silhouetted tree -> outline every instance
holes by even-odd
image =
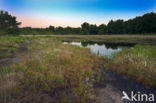
[[[13,35],[15,35],[19,34],[19,30],[18,27],[21,23],[16,21],[16,17],[15,17],[11,15],[7,13],[9,12],[4,11],[0,11],[0,35],[4,34],[2,35],[6,34]]]
[[[148,13],[142,16],[137,17],[133,19],[131,19],[125,22],[125,25],[126,33],[136,34],[140,33],[144,34],[142,33],[156,33],[156,13],[155,13],[151,12],[153,13]]]
[[[101,34],[99,35],[103,34],[107,34],[108,33],[107,28],[108,27],[104,24],[101,24],[98,28],[98,34]]]
[[[114,21],[112,20],[108,23],[107,27],[109,35],[110,34],[120,34],[124,33],[124,21],[122,20],[118,20]]]
[[[81,34],[89,34],[90,27],[89,23],[86,22],[82,24],[81,27]]]
[[[49,26],[49,28],[48,28],[50,32],[53,32],[54,34],[55,30],[55,27],[53,26]]]
[[[98,34],[98,27],[95,25],[90,25],[89,28],[89,34]]]

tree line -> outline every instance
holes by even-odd
[[[98,26],[95,24],[90,24],[86,22],[81,25],[82,26],[77,28],[69,27],[63,27],[59,26],[59,27],[50,26],[46,28],[37,28],[27,27],[19,28],[19,25],[22,24],[15,19],[17,18],[13,16],[8,13],[9,12],[4,11],[0,11],[0,35],[10,35],[25,34],[23,35],[31,34],[35,35],[40,34],[61,34],[75,34],[90,35],[94,35],[99,34],[97,35],[114,34],[145,34],[147,33],[152,34],[156,33],[156,13],[153,12],[142,15],[144,16],[139,16],[129,20],[125,21],[121,19],[117,20],[110,20],[108,24],[102,24]]]
[[[139,16],[133,19],[130,19],[126,21],[120,19],[115,21],[111,20],[107,25],[103,24],[102,24],[99,26],[86,23],[83,23],[81,26],[81,33],[84,34],[139,34],[152,33],[156,33],[156,13],[152,12],[150,13],[144,14],[143,16]]]

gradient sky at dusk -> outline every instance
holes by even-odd
[[[156,12],[156,0],[0,0],[0,9],[8,11],[8,12],[17,17],[18,21],[22,22],[22,26],[43,27],[48,27],[49,25],[60,26],[66,26],[79,27],[83,22],[87,22],[98,25],[103,23],[107,24],[109,20],[113,19],[114,20],[118,19],[122,19],[126,20],[130,18],[134,18],[135,16],[139,16],[149,12]]]

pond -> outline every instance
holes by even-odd
[[[132,47],[136,44],[132,43],[113,43],[99,42],[88,41],[80,42],[73,42],[75,41],[72,42],[66,41],[62,43],[67,44],[76,45],[82,47],[90,48],[91,52],[92,52],[99,55],[100,56],[107,56],[109,58],[111,57],[113,53],[121,51],[123,48],[134,48]]]

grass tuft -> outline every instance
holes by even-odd
[[[3,73],[3,77],[4,77],[9,74],[14,74],[16,75],[20,73],[21,74],[18,78],[14,79],[15,84],[16,86],[11,85],[14,87],[14,91],[11,87],[7,88],[12,91],[8,92],[2,92],[4,98],[4,96],[9,100],[17,100],[17,98],[21,96],[21,92],[22,93],[26,95],[22,98],[24,100],[23,98],[32,94],[38,95],[39,94],[47,94],[52,97],[55,97],[57,93],[57,95],[60,99],[54,101],[56,102],[60,102],[64,100],[73,103],[73,102],[78,103],[87,103],[91,102],[93,98],[90,98],[93,93],[93,87],[92,85],[94,81],[94,77],[95,73],[94,68],[95,67],[100,63],[99,57],[96,55],[92,54],[90,50],[86,48],[79,48],[81,47],[70,45],[60,43],[62,42],[53,41],[52,40],[43,38],[45,39],[34,40],[31,44],[31,46],[29,43],[28,51],[21,62],[11,66],[3,70],[8,70],[8,72],[7,73]],[[11,99],[10,99],[5,95],[9,95]],[[5,82],[10,82],[10,81],[6,79]],[[10,95],[14,93],[14,96]],[[34,100],[33,102],[38,102]],[[30,99],[25,100],[27,101]],[[68,98],[70,97],[71,99]]]
[[[129,76],[135,79],[140,82],[142,82],[149,85],[154,86],[156,86],[156,61],[156,46],[141,45],[137,45],[132,49],[125,49],[120,52],[114,54],[114,57],[111,63],[111,68],[112,68],[119,73],[128,75]]]

